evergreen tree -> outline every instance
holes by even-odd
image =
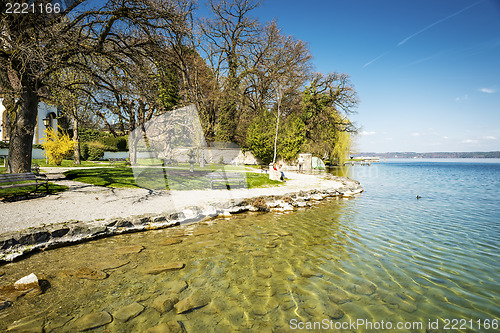
[[[266,111],[265,111],[253,120],[249,127],[247,134],[247,146],[257,158],[261,159],[264,164],[268,164],[273,160],[274,144],[274,118]]]

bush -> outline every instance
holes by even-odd
[[[127,151],[128,149],[127,142],[129,137],[125,135],[116,137],[109,133],[92,129],[82,129],[79,132],[80,142],[83,143],[99,142],[103,144],[106,151],[111,151],[115,152],[120,151]]]
[[[88,160],[89,155],[88,154],[88,143],[80,143],[80,155],[82,160]]]
[[[43,141],[42,145],[45,151],[44,153],[48,158],[50,163],[53,163],[60,166],[64,158],[65,157],[72,154],[74,147],[74,141],[70,139],[69,135],[65,132],[58,131],[53,129],[49,127],[44,131],[46,135]]]
[[[87,159],[92,161],[96,161],[101,159],[104,155],[105,150],[105,146],[100,142],[95,141],[87,144],[87,155],[88,155]]]
[[[101,138],[107,135],[107,133],[92,129],[85,129],[85,128],[79,130],[79,137],[81,142],[90,142],[97,141]]]
[[[128,150],[127,145],[127,136],[122,136],[118,137],[108,136],[109,137],[104,137],[99,140],[99,141],[103,143],[107,151],[126,151]]]

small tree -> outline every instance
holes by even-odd
[[[278,143],[278,155],[287,161],[292,161],[296,159],[306,141],[306,131],[304,122],[297,116],[291,114],[286,121],[283,127],[282,131],[279,136]]]
[[[50,163],[53,163],[59,166],[62,162],[64,157],[70,155],[73,151],[75,143],[69,136],[69,134],[65,132],[55,130],[49,127],[44,131],[46,135],[43,141],[42,145],[45,151],[44,153],[47,157]]]
[[[274,119],[268,112],[264,111],[264,113],[254,119],[249,128],[247,134],[247,145],[254,155],[262,160],[263,163],[268,164],[273,160],[274,145]]]

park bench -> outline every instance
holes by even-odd
[[[0,189],[16,188],[19,187],[35,186],[35,192],[40,188],[44,186],[48,194],[48,178],[44,175],[37,175],[31,172],[29,173],[7,174],[0,174]]]
[[[113,165],[117,162],[126,162],[126,158],[108,158],[108,162],[109,161],[111,165]]]
[[[206,177],[211,189],[213,189],[215,184],[216,185],[220,183],[225,187],[228,188],[232,186],[237,186],[246,187],[246,180],[244,176],[240,173],[236,172],[213,172],[207,174]]]

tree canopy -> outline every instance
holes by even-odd
[[[313,73],[312,57],[306,42],[283,33],[276,22],[262,22],[252,15],[261,2],[253,0],[210,0],[208,4],[209,14],[205,17],[197,17],[195,0],[108,0],[101,2],[74,0],[64,2],[59,11],[18,14],[3,11],[0,15],[0,44],[0,94],[9,112],[9,168],[12,173],[30,170],[31,149],[39,102],[44,101],[61,106],[74,120],[82,117],[77,111],[100,117],[112,134],[118,129],[130,133],[144,125],[151,118],[178,107],[196,104],[207,141],[230,141],[252,150],[266,162],[270,144],[267,135],[277,129],[278,136],[277,153],[282,159],[293,160],[300,151],[309,151],[320,157],[334,156],[346,151],[345,137],[339,133],[353,133],[357,130],[348,117],[360,102],[347,74],[329,74]],[[51,4],[50,0],[30,0],[30,4]]]

